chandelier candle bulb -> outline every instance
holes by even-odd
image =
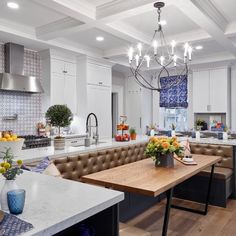
[[[164,64],[164,60],[165,60],[164,56],[161,56],[160,59],[160,63],[162,67]]]
[[[137,68],[139,64],[139,56],[138,53],[135,57],[136,63]]]
[[[157,40],[154,40],[153,42],[154,52],[155,57],[157,54],[158,43]]]
[[[173,58],[175,68],[177,65],[177,55],[174,55]]]
[[[139,52],[139,56],[143,55],[142,54],[142,44],[140,42],[137,46]]]
[[[131,63],[133,58],[133,50],[132,46],[129,50],[128,55],[129,59],[129,63]]]
[[[145,57],[146,59],[148,69],[150,66],[150,56],[146,55]]]
[[[174,49],[176,45],[176,43],[173,39],[171,42],[171,54],[174,55]]]
[[[188,49],[188,53],[189,59],[191,62],[192,54],[192,47],[189,47]]]
[[[185,43],[184,48],[184,57],[188,57],[187,56],[189,45],[188,43]]]

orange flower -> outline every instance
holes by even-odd
[[[180,145],[179,144],[176,140],[174,143],[173,141],[173,145],[175,148],[179,148]]]
[[[171,146],[170,145],[168,142],[164,142],[163,141],[162,146],[164,149],[167,149]]]

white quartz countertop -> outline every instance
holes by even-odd
[[[82,153],[91,152],[106,149],[117,147],[127,146],[130,145],[143,142],[148,141],[149,137],[147,136],[138,136],[136,140],[132,140],[127,142],[117,142],[113,139],[104,140],[100,140],[100,143],[96,145],[94,144],[88,147],[82,146],[75,147],[69,146],[64,148],[66,149],[62,150],[54,150],[53,146],[48,147],[36,148],[32,149],[22,150],[19,156],[16,157],[16,159],[22,159],[24,163],[27,163],[41,160],[46,157],[48,157],[52,160],[61,157]]]
[[[51,235],[61,231],[93,215],[118,203],[124,199],[124,194],[121,192],[111,190],[74,181],[49,176],[25,171],[22,175],[18,176],[16,180],[18,187],[26,190],[26,199],[24,211],[18,217],[32,224],[35,228],[21,235],[25,236],[31,235],[44,236]],[[2,177],[0,179],[0,190],[5,182]]]
[[[223,145],[236,146],[236,139],[220,140],[216,138],[200,138],[200,140],[195,140],[197,139],[193,138],[182,137],[178,139],[183,140],[184,140],[188,139],[190,143],[208,144]]]

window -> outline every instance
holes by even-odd
[[[183,131],[188,129],[187,122],[187,109],[185,108],[165,108],[164,117],[164,128],[169,130],[170,129],[172,124],[173,124],[176,126],[176,130],[179,131]]]

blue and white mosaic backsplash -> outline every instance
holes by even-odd
[[[13,130],[15,133],[23,135],[32,134],[36,134],[37,130],[36,129],[36,124],[40,121],[42,117],[41,108],[41,94],[30,94],[18,92],[10,92],[0,91],[0,105],[1,109],[0,114],[0,130]],[[35,76],[41,80],[41,64],[39,55],[37,52],[25,49],[24,62],[24,74],[27,75]],[[0,48],[0,72],[4,72],[4,47],[1,43]],[[19,114],[17,120],[8,121],[4,121],[3,118],[5,116],[11,116],[15,114]]]

